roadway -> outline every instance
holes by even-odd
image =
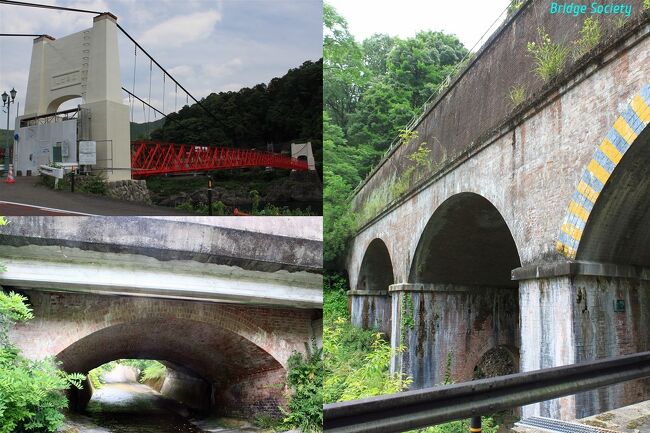
[[[40,179],[36,177],[18,177],[15,184],[6,184],[3,178],[0,182],[0,215],[7,216],[51,216],[66,215],[151,216],[192,215],[188,212],[168,207],[148,205],[77,192],[61,191],[52,190],[40,184]]]

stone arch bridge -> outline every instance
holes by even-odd
[[[1,261],[7,269],[0,276],[0,283],[5,290],[14,290],[27,296],[34,311],[35,319],[16,327],[11,336],[27,357],[56,356],[66,371],[84,373],[106,362],[124,358],[157,359],[166,363],[171,371],[163,385],[162,392],[194,408],[227,416],[252,417],[261,412],[278,415],[282,402],[288,357],[294,352],[305,352],[306,346],[320,339],[322,322],[321,223],[317,218],[236,220],[219,218],[70,218],[12,217],[6,226],[0,227]],[[91,396],[88,387],[73,397],[76,405],[82,408]]]
[[[603,34],[600,43],[589,51],[569,57],[562,73],[546,83],[537,78],[525,45],[538,37],[539,29],[570,48],[579,37],[584,18],[549,15],[547,1],[528,1],[503,24],[450,86],[428,107],[412,129],[417,132],[410,141],[393,146],[381,162],[357,189],[351,205],[361,221],[350,246],[346,267],[349,278],[352,321],[359,326],[382,329],[395,347],[406,347],[393,361],[391,369],[412,375],[414,389],[441,384],[447,375],[457,382],[492,374],[534,370],[650,349],[650,247],[650,22],[641,2],[633,2],[633,15],[626,20],[600,18]],[[637,381],[525,407],[522,414],[568,418],[581,417],[650,398],[650,381]],[[517,104],[507,96],[514,87],[525,89],[527,99]],[[409,155],[425,148],[430,160],[422,165]]]

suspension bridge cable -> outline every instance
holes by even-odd
[[[152,80],[152,63],[150,60],[149,88],[148,103],[149,107],[151,107],[150,102],[151,104],[151,100]],[[150,108],[148,112],[147,122],[150,122],[151,110]],[[149,129],[147,126],[147,130]]]
[[[209,115],[222,126],[224,126],[221,121],[214,113],[207,109],[203,103],[198,100],[183,86],[163,67],[122,27],[116,23],[117,27],[145,54],[150,58],[153,62],[157,66],[179,87],[198,105]],[[187,97],[185,102],[188,103]]]
[[[134,98],[143,103],[143,112],[144,110],[145,105],[149,105],[149,107],[160,114],[164,117],[176,123],[180,126],[182,126],[182,124],[177,120],[172,117],[170,117],[153,106],[152,106],[148,104],[143,100],[134,94],[133,94],[128,90],[122,86],[122,90],[126,92],[129,96]]]
[[[7,33],[0,33],[0,37],[40,37],[45,36],[47,35],[39,34],[27,34]]]
[[[221,126],[224,126],[221,120],[202,103],[198,100],[168,72],[118,23],[116,23],[117,28],[128,38],[145,54],[177,85],[186,93],[186,103],[189,103],[187,96],[191,97],[194,102],[198,105]],[[46,5],[28,2],[12,0],[0,0],[0,4],[4,4],[48,9],[66,11],[95,14],[102,14],[108,12],[104,12],[82,9],[72,8],[68,8],[60,6]]]
[[[0,3],[17,6],[23,6],[40,8],[66,11],[97,14],[101,14],[105,12],[94,11],[82,9],[62,7],[62,6],[47,5],[28,2],[9,0],[0,0]]]

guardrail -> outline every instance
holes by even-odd
[[[583,363],[473,381],[464,383],[404,392],[396,394],[324,405],[324,432],[350,433],[363,432],[382,433],[401,432],[460,419],[472,418],[551,399],[591,390],[609,385],[650,376],[650,352],[621,356]]]
[[[79,166],[75,163],[61,163],[60,166],[56,167],[45,165],[40,165],[38,170],[40,174],[50,176],[54,178],[55,189],[58,185],[58,181],[64,177],[67,172],[74,172]]]

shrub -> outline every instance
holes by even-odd
[[[535,65],[534,72],[544,81],[548,81],[562,71],[569,49],[559,44],[552,42],[549,36],[542,27],[538,28],[539,42],[528,42],[527,47],[528,51],[535,61]]]
[[[79,191],[99,195],[105,195],[107,191],[106,180],[100,175],[89,175],[81,177],[82,181],[81,180],[79,187]]]
[[[0,292],[0,316],[2,344],[0,350],[0,433],[55,433],[65,420],[61,410],[67,407],[67,399],[63,392],[73,386],[81,388],[81,382],[85,377],[78,373],[68,374],[60,370],[56,361],[51,358],[35,361],[24,358],[16,347],[8,341],[8,331],[15,322],[28,320],[32,318],[31,310],[27,307],[25,298],[13,293],[7,294]]]
[[[650,10],[650,0],[644,0],[643,5],[643,10]]]
[[[289,410],[281,409],[285,415],[283,422],[286,428],[297,428],[306,433],[322,431],[323,417],[322,407],[323,403],[323,368],[322,351],[313,342],[311,347],[307,346],[307,356],[295,351],[289,358],[288,363],[287,384],[292,391],[287,406]]]
[[[259,192],[256,190],[252,190],[248,193],[251,199],[252,205],[252,214],[256,214],[259,210],[260,196]]]
[[[323,306],[324,322],[328,323],[332,323],[337,319],[342,318],[347,319],[349,318],[348,307],[347,284],[345,278],[341,275],[337,273],[325,273],[325,286],[323,292]]]
[[[599,21],[593,17],[589,17],[584,22],[583,26],[580,31],[581,38],[575,42],[574,58],[577,59],[581,57],[597,46],[601,39],[601,25]]]
[[[323,337],[325,378],[323,388],[323,398],[326,403],[350,400],[367,397],[398,392],[404,390],[411,382],[410,378],[403,375],[390,375],[389,370],[390,359],[395,354],[381,333],[370,330],[364,330],[353,326],[343,318],[339,318],[330,323],[324,323]]]
[[[228,210],[226,206],[223,202],[219,201],[217,201],[212,203],[212,207],[213,215],[218,216],[223,216],[228,214]]]
[[[186,202],[179,204],[176,205],[175,208],[181,210],[192,212],[196,211],[195,210],[194,207],[190,201],[186,201]]]
[[[260,412],[255,415],[253,422],[254,425],[263,429],[269,429],[275,431],[281,428],[281,420],[274,416],[268,413]]]
[[[509,98],[513,105],[515,107],[519,105],[525,101],[526,95],[526,90],[524,85],[517,85],[519,86],[514,86],[510,88],[509,94]]]

